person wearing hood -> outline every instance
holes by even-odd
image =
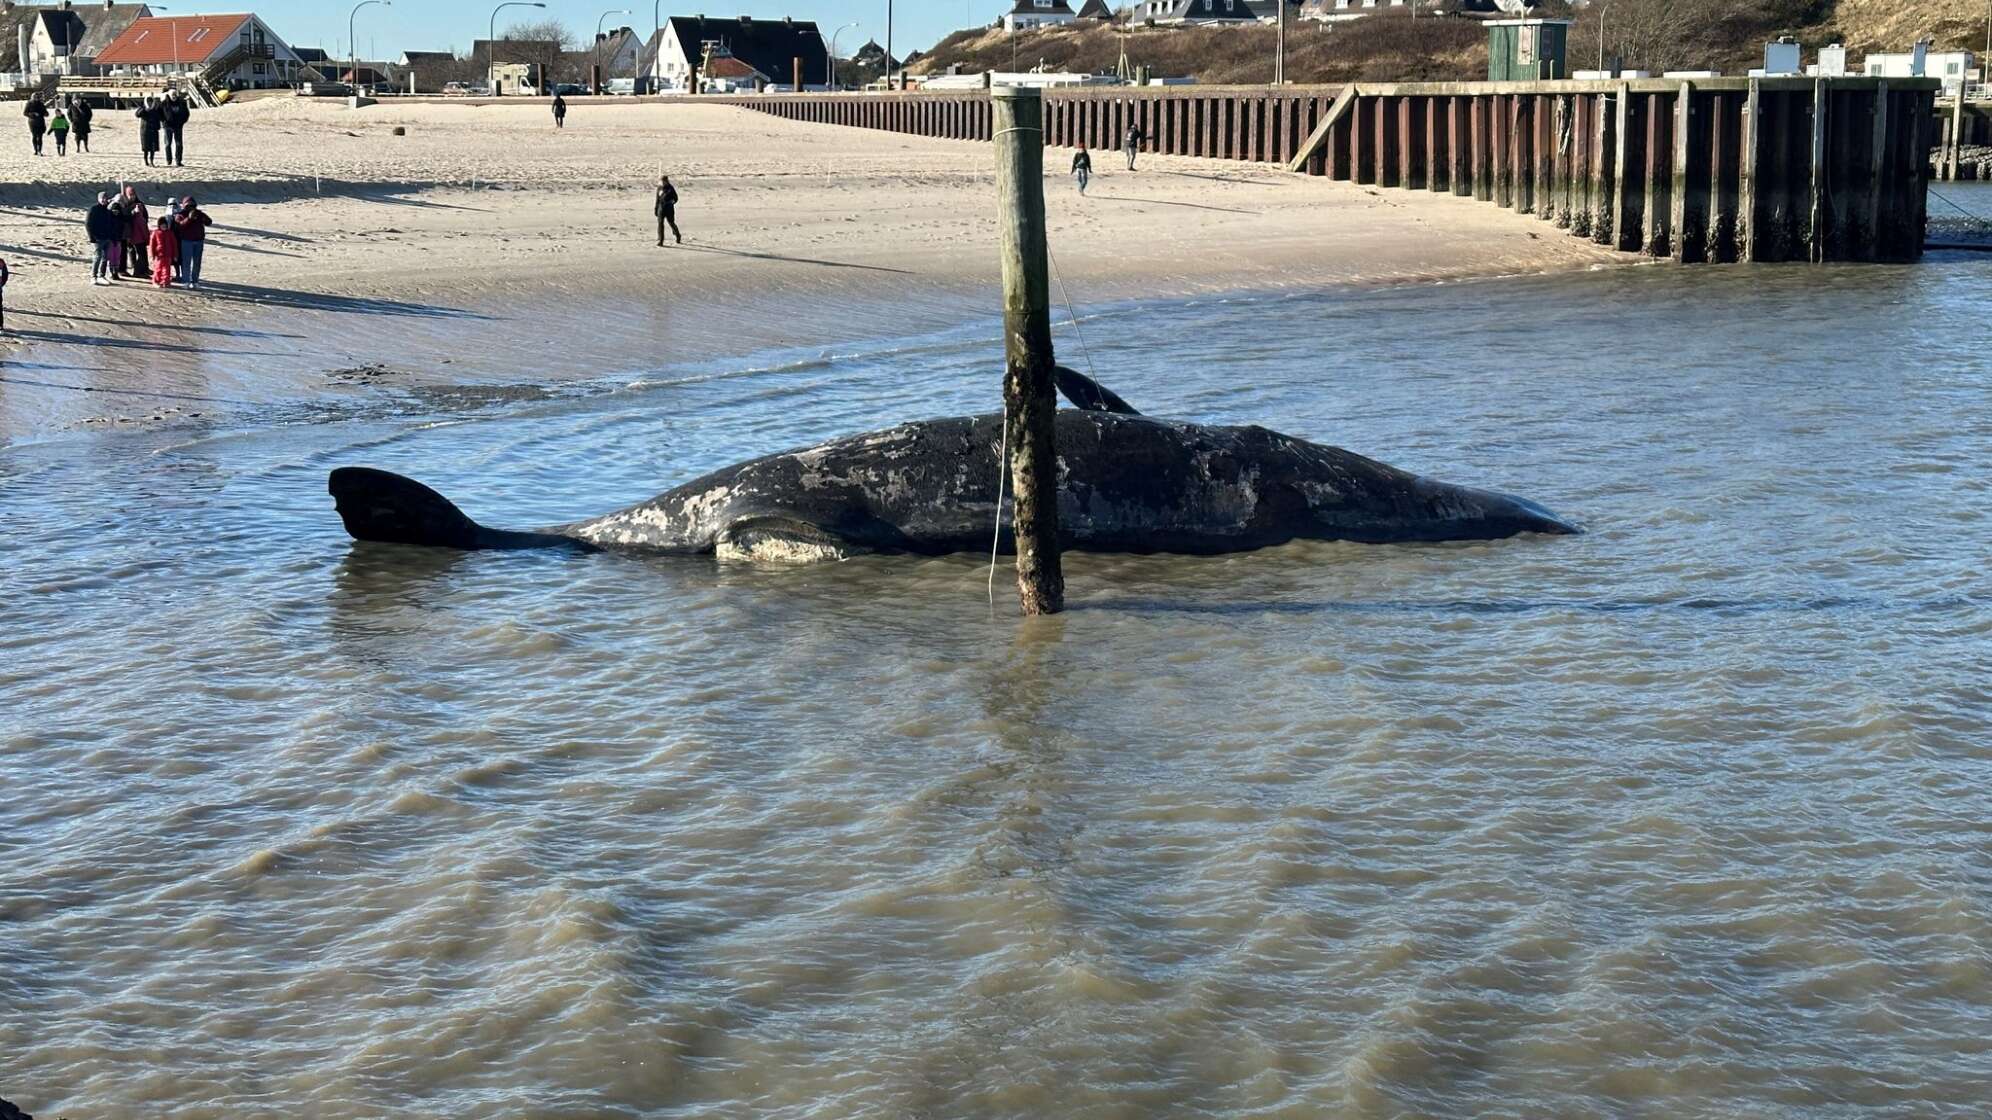
[[[175,237],[180,264],[180,279],[191,289],[197,290],[200,286],[202,258],[204,253],[206,228],[212,224],[208,215],[197,207],[195,198],[190,195],[185,197],[172,220],[172,231]]]
[[[122,238],[123,232],[109,206],[111,196],[109,192],[100,192],[95,203],[88,212],[86,218],[86,233],[94,248],[93,285],[106,286],[112,282],[109,275],[111,264],[109,245],[112,240]]]
[[[150,249],[153,262],[152,279],[154,284],[161,289],[169,288],[173,283],[175,266],[179,256],[179,245],[173,230],[171,220],[163,216],[158,219],[156,228],[150,234]]]
[[[184,129],[190,118],[190,106],[183,93],[176,91],[170,93],[162,106],[162,118],[165,144],[164,153],[166,163],[170,166],[184,166]]]
[[[143,279],[151,269],[148,260],[148,250],[152,226],[148,209],[139,197],[136,187],[127,185],[124,190],[127,216],[125,258],[126,275]]]
[[[87,101],[79,97],[74,100],[69,113],[76,150],[80,153],[88,152],[94,111]]]
[[[55,142],[56,154],[60,157],[66,154],[67,139],[70,128],[70,122],[64,109],[59,103],[54,110],[49,126]]]
[[[48,108],[38,95],[29,97],[22,113],[27,120],[34,154],[38,156],[43,155],[43,138],[47,128]]]
[[[557,128],[564,128],[564,120],[567,113],[567,105],[563,96],[557,93],[552,102],[552,110]]]
[[[164,108],[154,99],[148,97],[134,113],[141,126],[141,148],[145,163],[149,166],[156,166],[156,156],[160,147],[160,135],[164,120]]]
[[[662,176],[657,192],[654,210],[658,225],[658,246],[665,245],[664,238],[667,226],[676,243],[682,243],[682,237],[675,219],[675,210],[679,196],[668,175]]]

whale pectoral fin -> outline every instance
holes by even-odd
[[[350,467],[333,470],[327,484],[346,529],[355,540],[474,550],[561,547],[588,547],[570,539],[549,534],[493,530],[477,524],[437,491],[406,477],[371,468]]]
[[[869,550],[842,539],[816,525],[795,518],[774,516],[757,516],[733,522],[720,531],[715,540],[715,556],[724,560],[795,564],[845,560]]]
[[[1092,379],[1069,368],[1061,365],[1054,367],[1054,382],[1058,391],[1075,407],[1082,410],[1116,413],[1128,415],[1141,415],[1138,411],[1117,395]]]

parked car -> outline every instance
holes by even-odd
[[[633,96],[636,92],[636,78],[617,78],[608,80],[605,87],[608,94],[616,96]]]
[[[559,83],[554,88],[554,94],[558,96],[580,96],[585,95],[587,91],[584,86],[572,83]]]
[[[442,92],[445,97],[463,97],[471,95],[470,87],[461,81],[451,81],[444,84]]]

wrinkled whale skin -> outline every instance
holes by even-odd
[[[1521,533],[1573,533],[1577,529],[1524,499],[1430,480],[1352,453],[1254,426],[1206,425],[1101,411],[1059,410],[1057,416],[1060,530],[1065,548],[1100,552],[1217,554],[1257,549],[1298,539],[1391,542],[1499,539]],[[798,561],[841,558],[868,551],[937,555],[988,548],[995,528],[1001,417],[987,415],[918,421],[732,465],[616,513],[528,534],[484,529],[421,485],[370,470],[365,475],[405,483],[445,506],[448,533],[398,528],[391,538],[366,532],[364,513],[347,509],[368,491],[355,476],[344,489],[336,471],[332,488],[354,536],[469,548],[522,548],[567,543],[598,549]]]

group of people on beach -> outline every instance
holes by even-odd
[[[37,93],[28,99],[22,113],[27,120],[34,155],[44,155],[45,137],[52,134],[57,157],[67,154],[68,140],[73,133],[78,153],[90,152],[89,144],[95,110],[84,98],[66,94],[51,105]],[[141,153],[147,166],[157,166],[163,137],[165,163],[169,166],[184,166],[184,132],[191,115],[191,106],[180,91],[169,91],[163,98],[146,98],[133,113],[140,123]]]
[[[44,143],[46,136],[52,134],[57,157],[66,155],[69,138],[73,132],[78,153],[88,152],[94,109],[83,99],[65,95],[51,106],[36,95],[29,99],[24,109],[34,154],[39,157],[45,154]]]
[[[1082,143],[1073,158],[1071,173],[1077,181],[1080,195],[1085,195],[1093,170],[1091,155]],[[1136,170],[1136,163],[1141,143],[1146,139],[1145,134],[1137,123],[1129,127],[1123,142],[1123,149],[1127,162],[1127,169],[1131,172]]]
[[[190,194],[177,202],[167,199],[167,213],[154,220],[135,187],[127,185],[119,193],[100,192],[85,219],[86,231],[94,250],[92,284],[105,287],[122,278],[149,279],[159,288],[167,288],[177,281],[195,290],[199,289],[206,232],[212,221]]]

